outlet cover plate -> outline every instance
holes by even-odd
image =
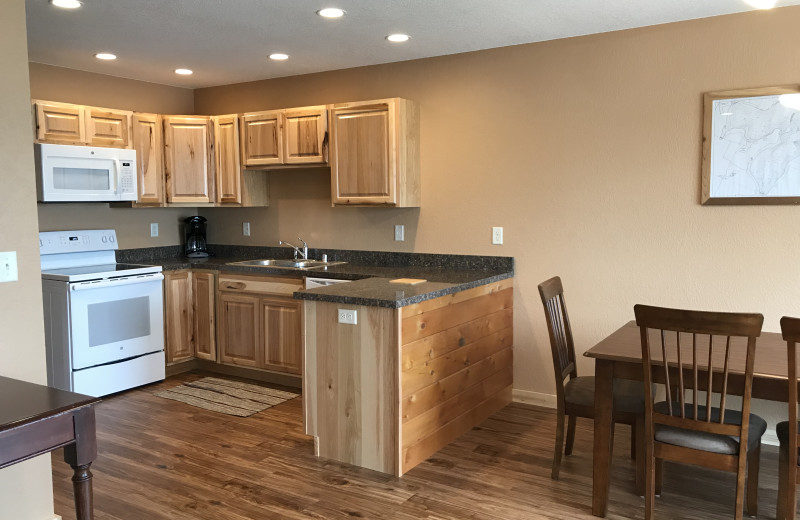
[[[404,241],[404,225],[395,225],[394,228],[394,240],[397,241]]]
[[[250,236],[250,223],[248,222],[243,222],[242,226],[242,230],[243,236]]]
[[[492,227],[492,245],[503,245],[503,227]]]
[[[150,226],[150,236],[153,237],[158,237],[159,235],[159,224],[157,223],[151,223]]]
[[[338,322],[341,324],[346,324],[357,325],[357,311],[353,310],[338,308]]]

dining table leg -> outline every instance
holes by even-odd
[[[73,468],[74,472],[72,479],[77,520],[94,520],[93,509],[92,476],[90,467],[97,454],[96,432],[94,407],[89,407],[75,412],[73,417],[75,434],[75,442],[64,447],[64,460]]]
[[[613,416],[613,376],[614,368],[613,361],[596,359],[595,366],[595,392],[593,466],[592,514],[595,516],[604,517],[607,511],[610,482],[610,469],[612,456],[614,427]]]

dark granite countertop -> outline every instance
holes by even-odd
[[[291,258],[291,250],[279,247],[258,247],[213,245],[208,247],[213,256],[203,259],[189,259],[182,256],[180,246],[124,250],[117,251],[117,261],[161,265],[164,271],[192,268],[212,270],[229,273],[328,278],[349,280],[353,282],[294,292],[294,297],[298,299],[360,305],[398,308],[513,277],[513,257],[495,257],[333,250],[309,250],[309,258],[320,258],[323,253],[328,255],[329,262],[340,261],[346,263],[311,269],[295,269],[230,265],[230,262],[261,258]],[[399,278],[425,279],[425,282],[413,285],[390,282]]]

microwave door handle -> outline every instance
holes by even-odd
[[[119,159],[115,158],[113,160],[114,167],[113,184],[113,193],[118,195],[118,181],[121,169],[120,168],[120,163]]]

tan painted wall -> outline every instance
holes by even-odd
[[[516,257],[515,387],[545,400],[555,392],[545,323],[536,285],[553,274],[563,277],[579,353],[633,317],[632,306],[639,303],[719,310],[764,312],[766,330],[776,331],[782,314],[800,315],[798,254],[800,250],[797,206],[703,207],[698,204],[701,153],[702,93],[713,90],[797,83],[800,7],[786,8],[445,57],[198,90],[194,99],[197,113],[222,113],[399,96],[417,101],[421,107],[422,207],[418,210],[331,208],[325,173],[297,172],[270,173],[273,206],[265,210],[206,211],[211,242],[272,243],[301,234],[314,246],[499,255]],[[505,246],[490,246],[490,227],[505,226]],[[393,223],[407,224],[406,243],[391,242]],[[252,223],[253,237],[241,238],[241,220]],[[579,360],[584,375],[592,370],[589,360]]]
[[[33,155],[30,136],[32,132],[28,108],[29,88],[27,65],[27,45],[24,0],[9,0],[3,4],[3,14],[0,18],[0,65],[4,77],[0,83],[0,111],[3,123],[0,127],[0,157],[2,164],[0,199],[0,219],[4,224],[2,235],[2,251],[17,251],[19,281],[0,284],[0,360],[0,375],[38,383],[46,383],[46,370],[37,230]],[[50,456],[46,455],[0,470],[0,519],[43,520],[53,518],[53,504]],[[0,399],[7,400],[14,397],[3,395]]]
[[[34,63],[29,63],[31,98],[137,111],[168,114],[193,114],[193,91],[191,90]],[[108,204],[38,204],[39,226],[41,231],[111,228],[117,229],[120,248],[152,247],[182,243],[180,221],[187,216],[196,214],[194,208],[136,209],[110,208]],[[150,238],[150,226],[152,222],[159,223],[159,237]]]

